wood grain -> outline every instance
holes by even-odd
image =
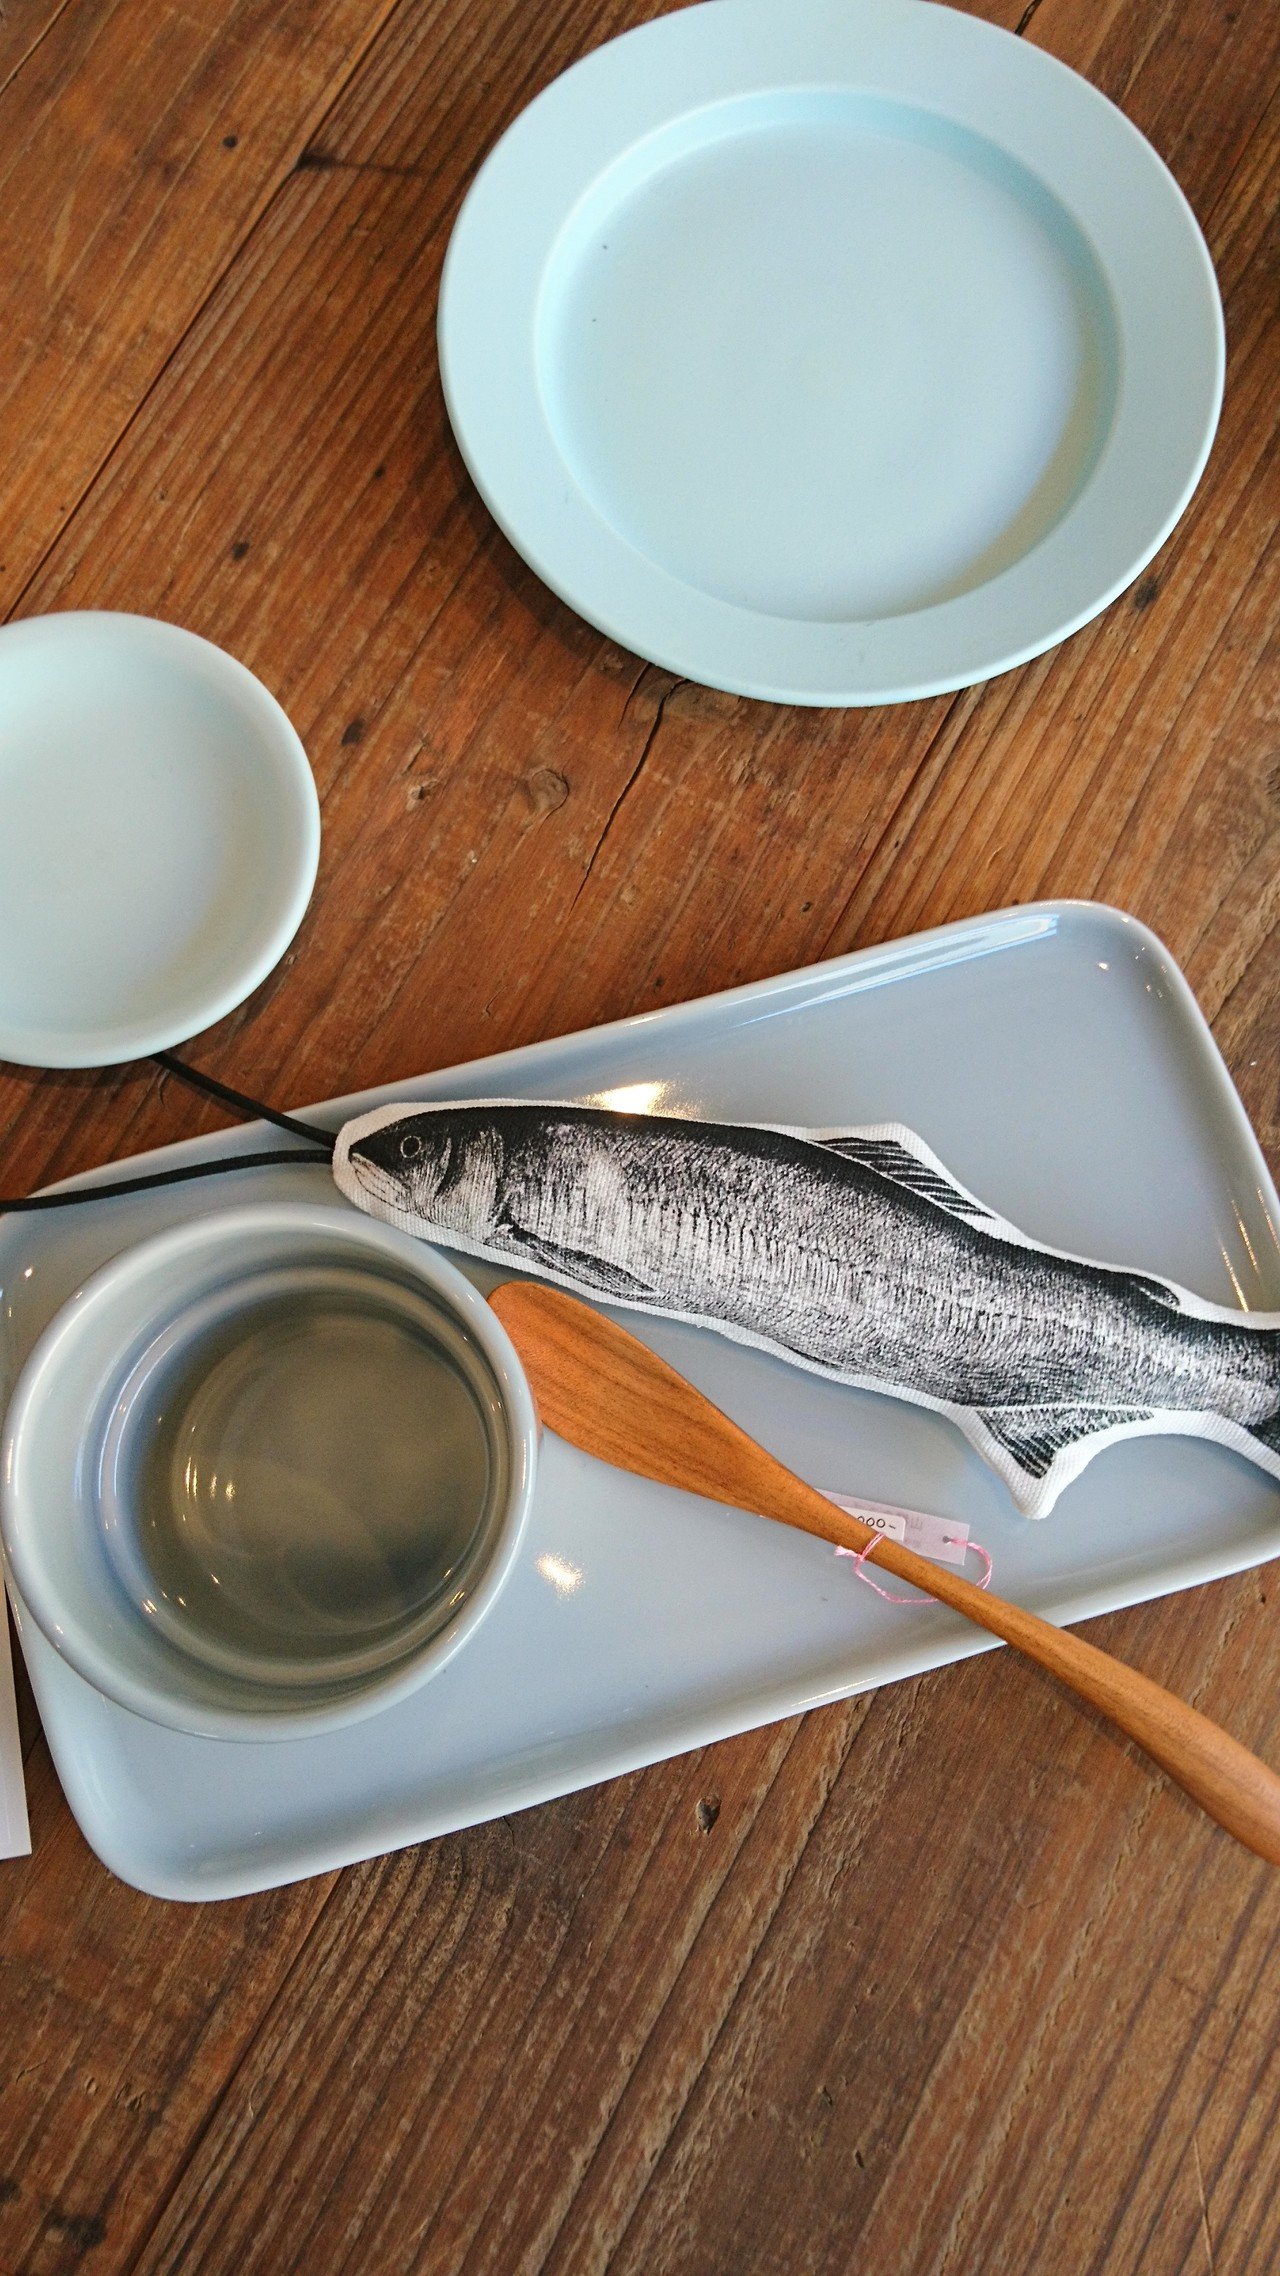
[[[675,683],[574,620],[513,557],[470,492],[443,423],[432,342],[436,278],[457,201],[493,135],[556,69],[650,10],[617,0],[292,0],[10,0],[0,26],[0,532],[4,606],[125,606],[176,617],[241,653],[289,705],[324,794],[325,848],[317,901],[284,967],[191,1054],[229,1080],[294,1103],[726,985],[866,941],[1044,892],[1101,892],[1155,925],[1189,968],[1273,1160],[1280,1160],[1276,599],[1276,207],[1280,175],[1280,17],[1253,0],[996,0],[986,12],[1075,65],[1118,100],[1174,166],[1209,236],[1225,289],[1231,361],[1223,430],[1190,513],[1136,588],[1059,651],[977,692],[876,714],[792,713]],[[70,1826],[41,1744],[31,1755],[36,1856],[0,1869],[0,2263],[13,2276],[142,2271],[662,2276],[958,2276],[1267,2276],[1280,2258],[1280,1906],[1267,1869],[1249,1862],[1033,1672],[982,1660],[695,1755],[552,1807],[266,1899],[194,1912],[156,1905],[108,1878]],[[1099,1622],[1089,1632],[1280,1760],[1273,1571]],[[6,1186],[20,1186],[212,1124],[214,1115],[149,1068],[95,1076],[2,1075]]]
[[[0,402],[6,446],[0,480],[0,603],[11,609],[47,547],[68,518],[284,173],[288,172],[390,6],[390,0],[324,0],[324,5],[272,5],[269,0],[161,0],[149,7],[81,0],[34,7],[27,0],[0,24],[0,261],[8,307]]]

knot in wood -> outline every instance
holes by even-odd
[[[531,772],[524,780],[523,785],[534,816],[549,814],[565,804],[570,792],[570,783],[565,775],[551,767],[539,767]]]

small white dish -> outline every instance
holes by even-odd
[[[539,95],[492,151],[467,196],[449,247],[438,312],[442,376],[452,427],[481,494],[518,551],[573,608],[626,646],[682,675],[751,696],[823,705],[899,701],[974,683],[1039,653],[1093,617],[1137,575],[1177,521],[1202,471],[1219,415],[1225,357],[1220,302],[1208,252],[1184,196],[1150,145],[1104,96],[1040,48],[969,15],[918,0],[709,0],[638,27],[586,57]]]
[[[63,1659],[106,1697],[150,1721],[207,1738],[286,1741],[346,1724],[397,1703],[442,1669],[486,1617],[516,1562],[532,1499],[539,1429],[530,1391],[509,1338],[471,1283],[429,1246],[352,1213],[309,1205],[261,1205],[199,1217],[128,1249],[76,1290],[31,1352],[12,1400],[0,1449],[0,1523],[10,1568],[32,1617]],[[162,1421],[181,1343],[198,1351],[212,1314],[279,1296],[282,1285],[321,1279],[364,1284],[353,1300],[402,1317],[411,1337],[425,1332],[449,1357],[486,1454],[467,1543],[431,1595],[413,1585],[404,1511],[343,1507],[343,1540],[337,1539],[314,1492],[292,1515],[297,1538],[265,1543],[221,1497],[234,1495],[234,1468],[209,1482],[215,1498],[198,1554],[215,1541],[221,1599],[236,1590],[250,1617],[286,1606],[308,1623],[276,1638],[260,1617],[253,1642],[196,1627],[148,1566],[129,1496],[138,1465],[128,1450]],[[356,1594],[373,1574],[381,1591],[376,1624]],[[461,1442],[454,1408],[444,1461],[452,1461]],[[288,1397],[287,1349],[272,1395]],[[199,1521],[197,1504],[179,1522]]]
[[[69,612],[0,626],[0,1059],[55,1068],[110,1064],[166,1048],[209,1026],[240,1003],[276,964],[302,920],[316,876],[320,838],[319,804],[303,745],[279,704],[245,666],[192,632],[157,620],[108,612]]]

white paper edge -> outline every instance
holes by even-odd
[[[0,1859],[30,1855],[31,1843],[11,1652],[10,1629],[7,1604],[0,1584]]]

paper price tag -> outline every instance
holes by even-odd
[[[964,1566],[969,1539],[968,1524],[931,1514],[853,1497],[828,1489],[821,1489],[828,1499],[878,1532],[933,1560],[960,1568]]]

